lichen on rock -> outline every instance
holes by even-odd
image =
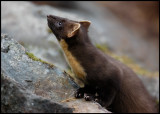
[[[27,52],[26,51],[26,55],[28,55],[28,57],[35,61],[39,61],[45,64],[47,64],[51,67],[55,66],[54,65],[45,61],[40,59],[33,55],[35,54]]]
[[[10,112],[31,113],[43,113],[48,112],[61,113],[84,112],[84,113],[91,112],[110,112],[93,102],[87,102],[82,99],[78,99],[78,100],[74,98],[74,93],[78,86],[70,77],[66,72],[61,70],[55,66],[52,66],[46,62],[38,58],[29,52],[21,45],[7,35],[1,33],[1,108],[2,112],[6,113]],[[86,106],[82,109],[79,107],[83,107],[84,105]]]

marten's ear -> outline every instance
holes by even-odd
[[[80,21],[79,23],[87,29],[88,29],[91,23],[90,21]]]
[[[70,38],[74,36],[78,31],[80,27],[80,24],[78,23],[73,23],[70,27],[68,31],[68,35],[67,33],[68,38]]]

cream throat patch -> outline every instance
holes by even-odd
[[[65,54],[67,60],[69,64],[72,69],[73,72],[75,73],[76,77],[77,78],[82,81],[83,81],[84,84],[86,80],[86,74],[83,67],[82,67],[80,63],[72,54],[68,49],[68,45],[63,38],[62,40],[61,38],[60,43],[60,44]]]

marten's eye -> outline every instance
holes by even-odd
[[[61,24],[63,23],[59,22],[59,26],[63,25]]]
[[[56,25],[58,28],[62,26],[62,22],[56,22]]]

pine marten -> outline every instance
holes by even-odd
[[[156,112],[153,101],[151,97],[138,77],[131,69],[117,60],[105,54],[96,48],[91,42],[88,36],[88,29],[91,23],[92,22],[86,21],[75,21],[60,17],[51,15],[48,15],[47,18],[49,27],[59,42],[63,50],[67,60],[72,70],[75,74],[75,78],[85,85],[76,91],[75,96],[76,98],[80,98],[84,97],[87,100],[95,100],[107,109],[113,112],[119,112],[123,113],[132,112],[130,113],[143,112],[145,113],[150,112]]]

